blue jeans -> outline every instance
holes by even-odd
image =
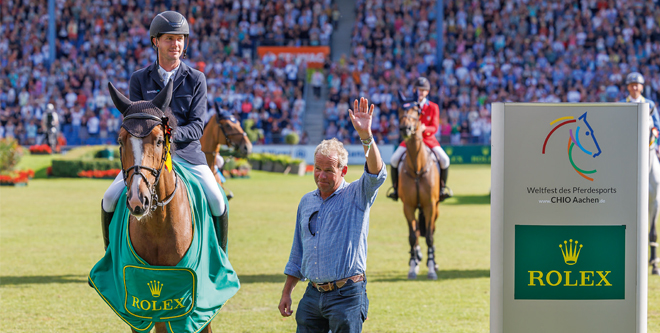
[[[355,283],[350,280],[342,288],[327,292],[322,293],[309,284],[297,308],[296,314],[297,328],[297,332],[302,333],[313,332],[326,333],[330,330],[334,333],[338,333],[347,332],[354,333],[362,331],[362,325],[367,316],[369,301],[366,292],[366,280]]]

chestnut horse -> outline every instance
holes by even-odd
[[[150,266],[177,266],[182,260],[191,246],[195,234],[194,225],[188,192],[182,178],[172,169],[171,152],[170,147],[172,131],[176,126],[176,119],[168,108],[172,93],[172,80],[152,101],[132,102],[118,91],[110,84],[110,94],[117,107],[124,116],[123,123],[118,136],[122,168],[127,189],[127,198],[126,205],[130,215],[128,222],[128,239],[135,253]],[[156,333],[168,332],[166,326],[169,322],[153,322]],[[212,332],[209,320],[200,332],[207,333]],[[107,251],[119,251],[118,247]],[[137,332],[132,324],[131,332]],[[112,286],[97,286],[108,289]]]
[[[417,97],[407,101],[404,95],[399,92],[401,105],[399,112],[399,127],[402,139],[405,141],[407,149],[405,160],[399,170],[398,187],[409,229],[410,257],[408,279],[415,279],[419,271],[419,264],[423,258],[419,244],[419,237],[425,237],[428,248],[427,266],[429,279],[437,279],[437,266],[434,255],[434,242],[435,222],[438,217],[438,205],[440,201],[440,175],[437,163],[432,158],[432,154],[423,141],[420,118],[421,111],[417,102]],[[419,218],[414,218],[417,211]]]
[[[200,140],[203,151],[206,157],[207,163],[210,168],[213,172],[217,182],[222,186],[221,180],[215,168],[215,160],[221,145],[225,145],[233,147],[241,157],[246,157],[251,153],[252,145],[246,134],[243,130],[238,120],[228,112],[222,111],[216,103],[217,113],[213,115],[205,126],[202,137]]]

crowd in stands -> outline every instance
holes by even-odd
[[[259,143],[281,143],[286,134],[295,132],[303,137],[305,79],[311,78],[310,99],[320,95],[322,84],[330,91],[324,108],[326,135],[354,144],[357,139],[348,119],[349,102],[362,95],[377,105],[373,130],[379,143],[398,143],[397,90],[412,95],[411,83],[417,76],[426,76],[431,82],[430,100],[440,104],[441,124],[437,134],[443,144],[487,144],[490,139],[490,103],[498,101],[525,102],[613,102],[626,97],[625,75],[636,70],[646,77],[645,97],[660,100],[660,12],[655,2],[620,0],[545,1],[539,0],[445,1],[443,36],[437,35],[437,0],[357,0],[351,43],[351,53],[334,62],[327,60],[322,72],[308,77],[304,62],[288,62],[276,56],[256,57],[256,48],[261,45],[305,46],[329,45],[340,14],[332,0],[226,0],[181,2],[136,0],[132,1],[56,0],[56,58],[49,58],[47,1],[1,1],[0,44],[0,137],[18,137],[22,144],[39,143],[42,137],[41,119],[46,103],[53,103],[60,116],[61,129],[69,144],[114,143],[122,118],[112,104],[105,87],[111,82],[126,94],[131,73],[154,62],[156,54],[149,44],[148,27],[155,14],[172,8],[188,17],[192,36],[185,63],[206,73],[210,113],[217,107],[231,110],[262,133]],[[437,43],[444,40],[442,61],[437,63]]]
[[[490,120],[490,102],[617,102],[627,95],[624,81],[627,74],[633,71],[641,72],[646,79],[645,96],[658,102],[660,89],[660,13],[657,2],[647,1],[566,0],[554,1],[531,0],[523,1],[444,1],[443,60],[437,64],[436,48],[439,41],[435,0],[406,1],[402,0],[357,0],[356,19],[352,35],[352,53],[331,66],[327,74],[331,100],[326,106],[326,137],[343,135],[350,142],[357,142],[349,124],[345,123],[347,102],[358,96],[367,96],[378,105],[374,111],[379,120],[372,125],[380,143],[397,143],[397,91],[402,90],[409,96],[412,92],[411,84],[417,76],[426,76],[431,82],[430,100],[440,104],[441,124],[437,134],[443,144],[489,143],[491,127]]]
[[[278,57],[255,58],[258,45],[312,46],[329,44],[334,26],[339,17],[337,8],[332,6],[331,0],[318,1],[264,0],[229,0],[178,2],[137,0],[133,1],[63,0],[56,1],[56,53],[54,59],[49,57],[47,1],[1,1],[2,19],[0,27],[0,137],[15,137],[24,145],[42,143],[43,131],[40,125],[46,104],[53,103],[60,117],[60,129],[69,145],[114,143],[121,123],[121,115],[113,105],[107,91],[107,82],[111,82],[124,93],[128,95],[128,81],[135,70],[148,66],[156,60],[156,51],[151,48],[148,30],[154,14],[167,10],[177,10],[188,18],[192,30],[185,63],[207,74],[209,115],[219,107],[238,113],[243,120],[252,119],[254,124],[263,134],[261,143],[278,143],[290,131],[302,132],[302,120],[305,104],[302,97],[305,80],[306,64],[298,62],[289,63]]]

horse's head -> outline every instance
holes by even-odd
[[[598,157],[601,153],[601,148],[600,148],[593,129],[587,120],[587,112],[586,112],[578,118],[578,125],[576,128],[574,135],[573,140],[579,147],[585,153],[590,155],[594,158]]]
[[[127,205],[132,215],[139,219],[157,207],[158,199],[155,187],[159,180],[164,167],[170,162],[169,168],[171,168],[171,148],[172,132],[176,127],[176,119],[169,109],[173,87],[171,79],[164,89],[151,101],[142,101],[132,102],[120,92],[110,83],[108,84],[111,97],[115,105],[124,117],[118,137],[124,181],[127,188]]]
[[[403,140],[406,140],[412,136],[416,135],[419,128],[421,110],[418,101],[417,94],[416,92],[410,100],[406,98],[400,90],[399,93],[399,101],[400,107],[398,112],[399,114],[399,127],[400,135]]]
[[[219,127],[225,138],[226,143],[234,148],[238,152],[241,157],[245,157],[251,153],[252,145],[247,135],[243,130],[239,121],[229,112],[221,109],[216,102],[217,118]]]

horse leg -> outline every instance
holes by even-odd
[[[426,228],[426,241],[428,249],[427,261],[428,273],[427,277],[431,280],[437,280],[437,272],[438,266],[436,262],[434,252],[435,252],[434,241],[435,222],[437,211],[434,209],[435,205],[428,205],[424,211],[426,216],[428,217],[426,220],[427,227]]]
[[[201,329],[200,333],[212,333],[211,323],[209,322],[207,326],[202,330]]]
[[[421,259],[418,259],[418,253],[422,253],[421,252],[418,242],[419,232],[417,222],[414,216],[415,210],[414,206],[404,205],[404,214],[408,222],[409,232],[410,255],[409,266],[408,279],[416,279],[417,275],[419,271],[419,263]]]

